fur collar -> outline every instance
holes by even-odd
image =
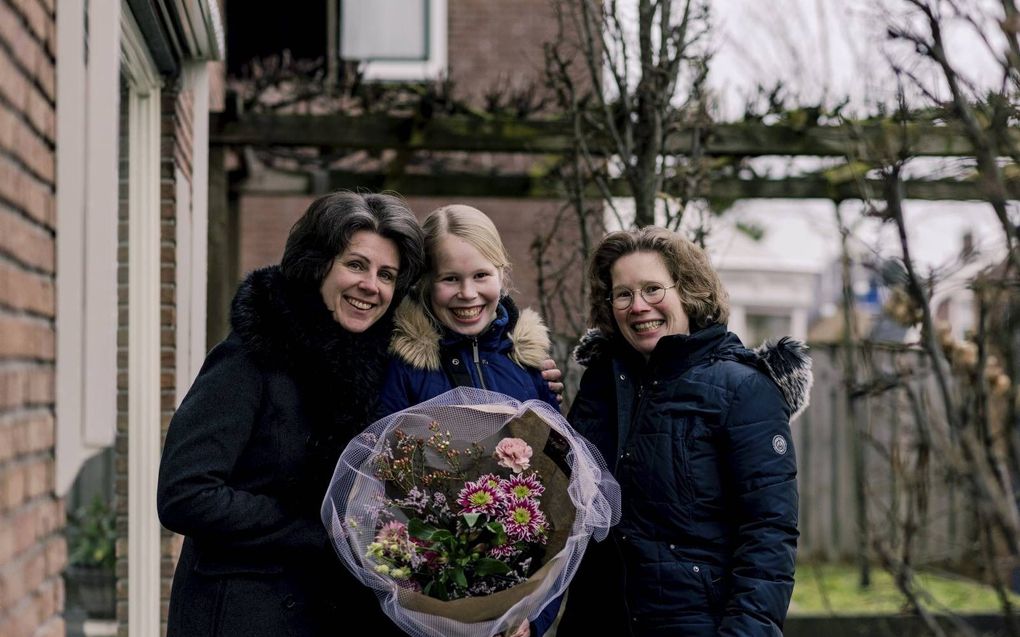
[[[750,355],[747,362],[751,363],[765,373],[776,383],[792,411],[791,420],[799,416],[809,404],[811,387],[813,383],[812,362],[807,352],[809,348],[803,342],[789,337],[785,337],[774,343],[767,340],[757,348],[746,350]],[[610,356],[614,347],[614,339],[596,329],[589,329],[581,338],[573,353],[574,360],[583,366],[588,366],[601,359]]]
[[[443,336],[441,331],[427,314],[422,306],[408,297],[395,312],[393,337],[390,346],[390,351],[413,367],[433,371],[441,369],[440,351]],[[528,308],[519,311],[508,297],[500,302],[509,314],[507,329],[512,345],[510,356],[516,363],[524,367],[538,368],[545,359],[549,358],[550,342],[547,328],[538,313]]]
[[[354,334],[348,332],[335,322],[325,306],[317,289],[301,289],[285,279],[277,265],[253,271],[240,286],[233,302],[231,316],[232,327],[253,359],[264,369],[281,371],[295,378],[315,433],[311,441],[329,447],[346,444],[346,440],[369,424],[387,360],[387,347],[392,328],[391,311],[365,332]]]

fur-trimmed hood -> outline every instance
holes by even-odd
[[[810,392],[813,382],[812,362],[805,343],[789,337],[783,337],[776,342],[766,341],[760,346],[752,349],[742,348],[735,357],[742,362],[754,365],[769,376],[777,385],[792,412],[791,420],[799,416],[809,404]],[[583,366],[587,366],[604,357],[609,356],[615,348],[617,339],[596,329],[589,329],[581,338],[573,353],[574,360]]]
[[[441,346],[448,337],[427,314],[422,306],[411,298],[407,298],[397,309],[394,319],[394,331],[389,351],[415,368],[433,371],[441,369]],[[550,341],[547,328],[538,313],[528,308],[519,310],[509,297],[505,297],[500,303],[499,315],[490,330],[501,330],[495,334],[485,333],[481,338],[501,338],[504,331],[513,345],[508,353],[515,362],[523,367],[539,368],[542,362],[549,357]]]

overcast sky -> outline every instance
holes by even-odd
[[[713,0],[715,30],[710,81],[719,98],[722,119],[739,119],[757,83],[769,86],[783,80],[796,102],[836,104],[849,96],[851,108],[860,113],[871,113],[878,102],[892,103],[895,96],[895,82],[890,60],[907,65],[944,96],[948,91],[934,79],[941,76],[917,63],[915,53],[889,41],[884,29],[889,20],[901,19],[905,1],[893,0]],[[780,267],[801,268],[832,260],[839,254],[832,203],[827,201],[751,200],[740,202],[727,212],[726,219],[755,222],[766,229],[765,239],[756,243],[722,225],[712,243],[713,258],[720,264],[739,264],[742,260],[764,258]],[[964,232],[971,231],[978,246],[992,251],[1003,245],[998,222],[988,204],[973,202],[907,202],[906,211],[915,259],[925,267],[939,267],[956,258]],[[949,20],[946,27],[951,63],[969,78],[988,87],[999,82],[998,65],[971,26],[960,20]],[[867,221],[860,232],[862,244],[891,256],[901,253],[891,226]],[[987,6],[1001,14],[1001,6],[996,0],[964,0],[963,4],[976,9]],[[852,220],[861,206],[847,202],[843,212]],[[1000,43],[991,25],[993,45]]]
[[[748,95],[753,95],[757,83],[770,86],[781,80],[802,103],[838,103],[848,95],[852,107],[861,112],[870,112],[876,102],[890,103],[895,94],[895,80],[890,68],[890,59],[905,64],[924,79],[933,82],[936,75],[916,62],[917,56],[903,46],[890,43],[885,27],[889,20],[901,20],[907,3],[901,0],[712,0],[714,31],[712,47],[716,53],[711,68],[711,84],[719,96],[719,106],[724,119],[740,118]],[[987,86],[999,81],[998,66],[971,26],[959,19],[947,20],[946,33],[951,62],[967,76]],[[991,8],[986,15],[1002,14],[1001,4],[994,0],[964,0],[961,4],[974,9]],[[985,34],[991,34],[994,46],[1002,46],[994,25],[986,25]]]

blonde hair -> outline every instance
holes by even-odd
[[[726,324],[729,316],[728,295],[704,251],[699,247],[679,234],[660,227],[651,226],[638,230],[613,232],[607,235],[591,255],[587,275],[590,293],[588,323],[589,327],[597,328],[608,334],[616,332],[616,323],[608,297],[612,286],[611,268],[618,259],[631,253],[646,252],[659,255],[673,280],[683,308],[688,317],[693,331],[713,323]]]
[[[510,277],[511,265],[509,255],[494,224],[489,217],[475,207],[459,204],[454,204],[441,207],[428,214],[422,225],[425,236],[426,270],[418,285],[419,300],[425,300],[429,298],[436,271],[436,255],[443,238],[449,235],[462,239],[476,249],[481,255],[501,272],[504,295],[510,288]]]

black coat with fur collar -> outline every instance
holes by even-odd
[[[801,343],[787,339],[758,351],[748,350],[722,325],[711,325],[692,334],[662,337],[647,361],[619,337],[590,333],[574,355],[587,368],[568,417],[574,428],[599,448],[622,489],[622,518],[605,542],[590,545],[570,590],[558,635],[614,634],[647,637],[682,635],[693,637],[780,637],[792,590],[797,536],[798,500],[790,418],[806,406],[811,382],[810,362]]]
[[[173,584],[168,631],[169,637],[192,635],[341,635],[354,612],[384,633],[401,634],[382,613],[374,596],[342,567],[326,535],[318,512],[338,457],[348,440],[368,424],[385,367],[392,322],[389,314],[364,333],[350,334],[335,323],[316,290],[298,290],[285,281],[277,266],[253,272],[240,287],[232,307],[232,334],[210,352],[200,373],[170,423],[159,471],[158,506],[160,518],[165,527],[186,536]]]

